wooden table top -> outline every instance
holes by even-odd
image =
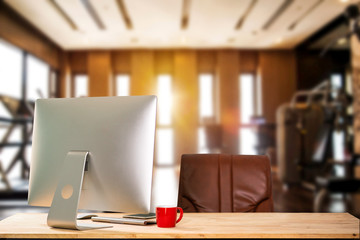
[[[47,214],[19,213],[0,221],[0,238],[354,238],[359,239],[359,219],[347,213],[185,213],[182,221],[177,224],[176,228],[159,228],[155,225],[139,226],[135,225],[113,224],[114,228],[82,231],[49,228],[46,223]],[[123,214],[105,213],[100,213],[99,216],[116,217],[121,217]],[[82,220],[87,221],[91,222],[91,220]]]

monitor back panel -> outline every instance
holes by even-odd
[[[67,99],[45,99],[36,101],[31,169],[28,201],[30,205],[41,206],[50,206],[55,192],[58,180],[61,174],[60,170],[67,153],[71,151],[89,151],[88,171],[85,172],[79,208],[83,209],[104,210],[126,212],[150,212],[151,191],[156,117],[156,96],[135,96],[130,97],[71,98]]]

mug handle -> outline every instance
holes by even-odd
[[[180,222],[183,216],[183,211],[181,207],[176,207],[178,208],[176,209],[180,211],[180,215],[176,222],[176,223]]]

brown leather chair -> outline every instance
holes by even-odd
[[[188,154],[182,155],[181,164],[178,202],[178,206],[183,208],[184,212],[273,212],[273,207],[272,188],[270,162],[268,156],[246,155],[210,154]]]

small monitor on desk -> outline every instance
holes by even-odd
[[[51,206],[48,218],[48,226],[81,229],[93,228],[95,226],[83,226],[77,223],[76,218],[77,208],[84,209],[106,211],[145,213],[150,212],[156,116],[156,96],[132,96],[127,97],[68,98],[64,99],[45,99],[37,100],[35,110],[33,144],[28,201],[30,205],[39,206]]]

